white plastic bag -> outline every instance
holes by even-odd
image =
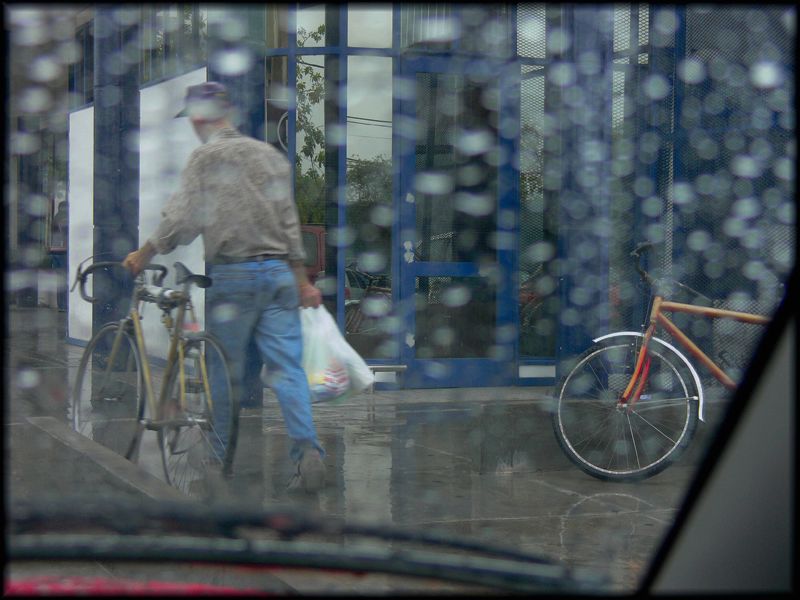
[[[351,394],[358,393],[369,387],[374,382],[374,375],[360,355],[348,344],[341,334],[335,321],[323,305],[319,307],[299,309],[302,327],[303,345],[303,367],[306,372],[312,395],[312,401],[319,402],[345,398]]]

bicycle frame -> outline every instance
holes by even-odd
[[[153,386],[152,373],[145,343],[140,314],[137,307],[139,302],[135,290],[130,311],[122,321],[132,321],[136,344],[141,356],[145,391],[150,414],[154,416],[146,425],[151,429],[158,429],[164,422],[164,412],[168,391],[168,386],[175,366],[183,364],[183,349],[180,343],[180,332],[183,327],[186,316],[186,309],[188,305],[192,324],[198,323],[188,293],[184,293],[186,299],[178,304],[176,318],[172,319],[171,315],[167,313],[164,319],[165,326],[170,333],[170,343],[167,356],[163,379],[157,402]],[[185,374],[184,369],[180,366],[179,377],[179,402],[182,409],[186,408],[186,397]],[[113,344],[109,355],[108,368],[113,365],[120,343],[124,327],[120,327],[119,332]],[[210,405],[210,386],[204,360],[201,360],[201,377]]]
[[[646,383],[649,372],[650,358],[648,352],[649,345],[657,327],[661,326],[670,334],[696,359],[709,370],[714,377],[727,388],[733,390],[738,385],[676,325],[664,314],[665,312],[684,313],[713,319],[727,318],[746,323],[763,325],[769,322],[769,317],[749,313],[701,306],[664,300],[663,296],[655,296],[649,318],[649,324],[643,336],[643,342],[638,354],[633,374],[625,390],[618,401],[618,405],[622,407],[627,406],[628,410],[637,402]]]

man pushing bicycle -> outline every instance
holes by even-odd
[[[128,255],[123,263],[135,276],[158,254],[168,253],[202,235],[205,255],[214,285],[206,291],[207,329],[221,341],[229,359],[236,395],[241,393],[247,346],[252,337],[271,375],[270,384],[278,399],[291,441],[290,456],[297,466],[296,481],[308,492],[318,492],[325,483],[324,451],[319,442],[312,417],[310,395],[306,375],[302,367],[302,334],[298,308],[318,307],[321,302],[321,292],[308,281],[303,264],[305,258],[296,206],[293,199],[290,164],[281,152],[269,144],[243,135],[232,124],[229,117],[232,106],[225,86],[215,81],[188,87],[185,107],[176,117],[187,116],[203,144],[193,151],[183,172],[179,190],[166,202],[158,228],[142,247]],[[214,404],[214,422],[227,423],[228,406]]]

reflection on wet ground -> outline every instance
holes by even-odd
[[[299,504],[313,511],[359,521],[378,521],[468,536],[558,558],[569,565],[594,568],[608,575],[615,590],[631,590],[642,576],[676,512],[713,424],[703,424],[685,459],[656,477],[638,484],[610,484],[593,479],[576,469],[559,450],[550,427],[546,388],[493,388],[489,389],[384,391],[361,395],[340,404],[314,406],[319,435],[326,450],[327,487],[315,497],[286,491],[292,472],[285,429],[276,400],[266,391],[263,410],[243,409],[234,476],[227,488],[218,491],[217,501],[233,498],[269,507],[288,503]],[[63,342],[64,314],[44,309],[13,309],[7,330],[6,359],[6,434],[10,431],[9,494],[12,500],[83,490],[96,494],[136,493],[113,482],[111,475],[92,475],[91,461],[60,446],[58,442],[28,421],[29,417],[52,417],[68,423],[69,393],[82,349]],[[163,481],[160,456],[152,433],[140,452],[139,466]]]

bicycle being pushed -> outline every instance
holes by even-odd
[[[692,360],[669,341],[656,336],[657,328],[665,331],[728,390],[738,387],[733,378],[708,356],[668,317],[667,313],[684,313],[711,319],[731,319],[748,324],[765,325],[769,320],[768,316],[672,301],[672,289],[681,288],[698,294],[680,282],[654,279],[640,264],[642,252],[653,244],[645,243],[636,247],[632,253],[638,273],[650,288],[653,297],[648,320],[641,331],[620,331],[596,338],[593,345],[577,358],[575,365],[556,386],[553,426],[557,440],[568,457],[585,472],[600,479],[611,481],[633,481],[648,478],[662,471],[680,457],[694,435],[698,420],[704,421],[704,394],[702,382]]]
[[[135,277],[129,311],[118,321],[107,323],[91,338],[82,355],[73,391],[72,425],[77,432],[119,452],[132,461],[137,461],[144,431],[156,431],[166,482],[187,493],[193,493],[192,482],[203,479],[210,467],[228,476],[231,472],[237,441],[239,412],[238,399],[234,396],[227,358],[221,344],[208,332],[200,331],[190,292],[190,287],[207,288],[213,283],[209,277],[192,273],[181,263],[175,262],[177,290],[161,286],[168,270],[164,265],[149,264]],[[153,369],[148,353],[142,323],[143,304],[153,304],[161,310],[161,320],[170,336],[164,369]],[[88,294],[86,288],[88,277],[102,269],[120,269],[129,274],[120,262],[96,262],[84,269],[83,262],[78,268],[73,289],[79,285],[81,298],[95,304],[99,299]]]

